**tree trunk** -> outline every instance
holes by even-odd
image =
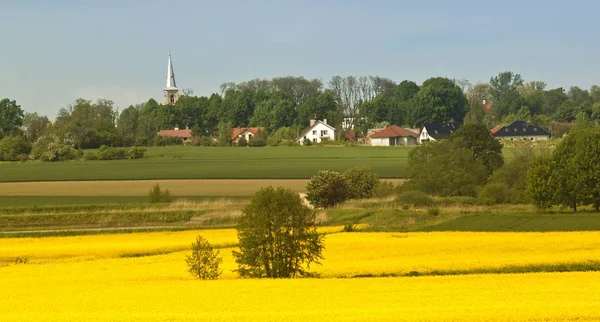
[[[596,211],[596,212],[600,212],[600,199],[597,199],[595,202],[594,206]]]
[[[577,202],[573,202],[573,207],[572,205],[574,212],[577,212]]]

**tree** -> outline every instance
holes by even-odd
[[[25,128],[25,134],[29,141],[33,142],[43,135],[46,129],[50,123],[49,119],[45,116],[39,116],[38,113],[25,113],[23,120],[23,125]]]
[[[435,122],[462,121],[467,111],[467,101],[461,89],[455,83],[448,79],[443,77],[435,77],[425,81],[421,87],[414,100],[414,104],[409,115],[408,121],[410,125],[419,126],[424,123]]]
[[[261,129],[257,131],[256,135],[250,137],[248,144],[249,146],[254,147],[263,147],[267,145],[267,142],[268,136],[265,130]]]
[[[245,137],[246,136],[241,136],[238,140],[237,145],[240,147],[247,147],[248,145],[248,143]]]
[[[231,146],[232,142],[232,130],[231,123],[227,122],[222,122],[218,124],[219,132],[218,130],[219,136],[219,140],[218,142],[219,146]]]
[[[519,90],[523,84],[523,80],[520,75],[509,71],[500,73],[498,76],[490,78],[490,93],[493,99],[493,106],[492,110],[497,120],[499,120],[504,116],[510,113],[516,113],[521,106],[521,98]]]
[[[548,155],[544,155],[534,159],[530,167],[527,172],[527,192],[533,203],[540,209],[548,209],[557,202],[560,182],[556,175],[554,159]]]
[[[368,168],[364,167],[354,167],[347,170],[343,173],[348,189],[348,199],[359,199],[370,198],[373,194],[373,192],[379,181],[378,176]]]
[[[299,195],[288,189],[268,187],[262,189],[253,195],[249,203],[243,210],[237,229],[239,244],[239,251],[233,251],[233,255],[238,266],[237,272],[243,277],[262,278],[291,278],[309,275],[310,265],[319,263],[322,258],[323,238],[316,230],[315,215],[309,208],[304,205]]]
[[[117,129],[122,140],[123,145],[128,146],[134,145],[136,141],[136,137],[138,136],[138,128],[139,110],[133,106],[130,106],[121,112],[117,121]]]
[[[455,140],[458,147],[464,147],[471,150],[475,159],[483,164],[487,169],[489,175],[502,166],[504,162],[502,154],[502,144],[492,136],[486,126],[480,123],[470,123],[462,126],[457,130],[452,139]]]
[[[13,134],[19,127],[23,125],[24,112],[15,100],[11,100],[7,98],[3,98],[5,99],[0,100],[0,132],[7,134]]]
[[[186,256],[186,263],[188,266],[188,271],[198,279],[207,280],[217,279],[221,273],[219,266],[222,262],[222,258],[219,257],[219,251],[213,249],[212,245],[207,240],[201,236],[197,236],[196,241],[192,243],[191,250],[191,254]]]
[[[14,161],[25,160],[27,159],[32,147],[31,143],[25,138],[22,136],[7,136],[0,140],[0,161]]]
[[[334,171],[326,170],[322,170],[312,177],[306,188],[306,199],[316,208],[329,208],[344,202],[348,199],[349,195],[347,183],[344,176]]]
[[[161,189],[159,184],[157,184],[153,186],[153,187],[149,192],[148,194],[150,203],[168,203],[172,201],[173,199],[171,194],[169,190],[168,189],[162,190]]]

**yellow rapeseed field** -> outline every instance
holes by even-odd
[[[215,230],[67,237],[0,239],[0,297],[0,321],[68,321],[72,320],[123,321],[274,320],[354,320],[478,320],[482,321],[503,320],[600,320],[600,272],[445,276],[390,278],[338,278],[364,274],[380,274],[492,268],[511,266],[596,261],[600,259],[600,232],[518,233],[340,233],[340,226],[321,230],[327,232],[323,265],[313,267],[324,278],[288,280],[237,280],[230,246],[236,243],[236,230]],[[200,234],[221,248],[223,277],[216,281],[196,281],[186,270],[184,259],[187,252],[183,250]],[[28,258],[28,264],[14,264],[15,257]],[[122,258],[122,256],[143,253],[161,255]]]

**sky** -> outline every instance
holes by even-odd
[[[407,79],[420,83],[430,77],[466,78],[472,83],[488,82],[491,77],[508,70],[520,74],[527,81],[541,80],[547,82],[549,88],[577,86],[584,88],[600,83],[600,70],[597,14],[600,10],[600,0],[545,1],[399,0],[301,0],[216,0],[212,1],[192,0],[97,0],[0,0],[0,96],[16,100],[26,112],[36,112],[54,119],[60,108],[66,107],[79,98],[94,100],[101,98],[113,100],[120,109],[155,98],[160,102],[166,81],[168,55],[171,50],[178,88],[191,88],[196,96],[218,92],[221,83],[292,75],[323,79],[326,84],[333,75],[376,76],[388,77],[398,82]]]

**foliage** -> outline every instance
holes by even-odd
[[[0,161],[26,161],[30,152],[32,148],[31,143],[27,139],[22,136],[11,136],[9,135],[0,140]]]
[[[186,256],[186,263],[188,267],[188,271],[194,276],[202,280],[210,280],[217,279],[221,273],[219,266],[222,262],[222,258],[219,257],[219,250],[215,251],[210,243],[206,239],[199,235],[192,244],[191,249],[191,254]]]
[[[419,126],[424,123],[437,122],[462,121],[467,111],[467,101],[461,89],[453,82],[449,79],[441,77],[434,77],[425,81],[416,95],[414,99],[414,104],[410,112],[410,125]]]
[[[391,196],[395,193],[396,188],[392,182],[384,180],[379,180],[381,181],[378,181],[373,190],[372,197],[377,198],[383,198]]]
[[[11,100],[6,98],[0,100],[0,133],[4,133],[6,135],[10,134],[14,134],[23,123],[24,112],[15,100]]]
[[[446,196],[476,196],[477,187],[485,183],[488,177],[488,170],[481,162],[477,160],[470,149],[456,144],[455,141],[448,140],[446,141],[429,143],[414,149],[410,151],[408,162],[408,178],[412,180],[405,186],[414,190],[419,190],[433,195]]]
[[[208,147],[213,146],[213,140],[209,137],[203,136],[198,139],[198,145]]]
[[[245,136],[243,136],[239,138],[237,144],[240,147],[244,147],[248,146],[248,142],[246,140]]]
[[[250,139],[248,143],[248,146],[253,147],[263,147],[267,145],[267,140],[268,136],[265,130],[261,129],[257,131],[256,135],[250,137]]]
[[[149,192],[148,194],[150,203],[170,203],[173,199],[169,190],[168,189],[162,190],[161,189],[159,184],[157,184],[153,186],[153,187]]]
[[[319,260],[322,259],[323,237],[318,234],[315,224],[315,214],[304,205],[298,194],[287,189],[267,187],[262,189],[253,195],[249,204],[244,209],[238,225],[239,250],[232,253],[238,266],[237,272],[243,277],[289,278],[307,276],[311,264],[319,264]]]
[[[76,159],[78,155],[77,151],[71,145],[62,143],[57,140],[57,138],[51,135],[47,135],[39,138],[33,145],[32,151],[30,156],[34,159],[40,160],[46,162],[53,162],[71,160]]]
[[[556,166],[552,157],[545,155],[537,157],[533,160],[531,166],[527,172],[527,191],[534,205],[541,209],[548,209],[557,202],[560,186],[560,180],[557,176],[556,170]]]
[[[232,127],[230,122],[220,122],[218,126],[219,141],[218,142],[219,146],[231,146],[232,144]]]
[[[126,154],[126,149],[122,148],[109,147],[104,145],[99,148],[99,149],[97,153],[98,157],[98,159],[103,160],[121,160],[126,159],[127,153]]]
[[[504,164],[502,153],[502,144],[497,140],[491,136],[489,131],[485,125],[478,123],[463,124],[451,138],[456,141],[457,147],[464,147],[471,150],[475,159],[483,164],[487,169],[489,175]]]
[[[337,172],[328,170],[322,170],[312,177],[306,188],[306,199],[316,208],[327,208],[335,206],[347,200],[349,196],[349,189],[346,180],[343,175]]]
[[[35,113],[25,113],[23,120],[23,125],[25,128],[25,134],[30,142],[34,142],[43,135],[50,123],[49,119],[45,116],[39,116],[37,112]]]
[[[374,190],[378,183],[379,179],[377,175],[367,167],[358,166],[360,167],[356,167],[350,168],[343,173],[347,185],[348,191],[348,199],[363,199],[372,197]]]
[[[180,145],[184,144],[182,139],[178,137],[164,136],[158,136],[158,135],[154,137],[153,141],[153,145],[156,146],[171,146]]]
[[[419,208],[420,207],[432,207],[436,204],[432,197],[425,193],[420,191],[401,191],[398,195],[396,199],[397,202],[403,205],[407,205],[413,207]]]
[[[147,150],[147,149],[140,147],[131,147],[126,150],[126,158],[129,159],[139,159],[144,158],[145,153]]]
[[[532,149],[526,148],[523,152],[517,153],[513,159],[494,172],[490,178],[488,183],[482,190],[479,195],[482,198],[494,203],[502,203],[523,204],[531,202],[526,192],[527,178],[527,172],[531,164],[531,160],[535,157]]]

